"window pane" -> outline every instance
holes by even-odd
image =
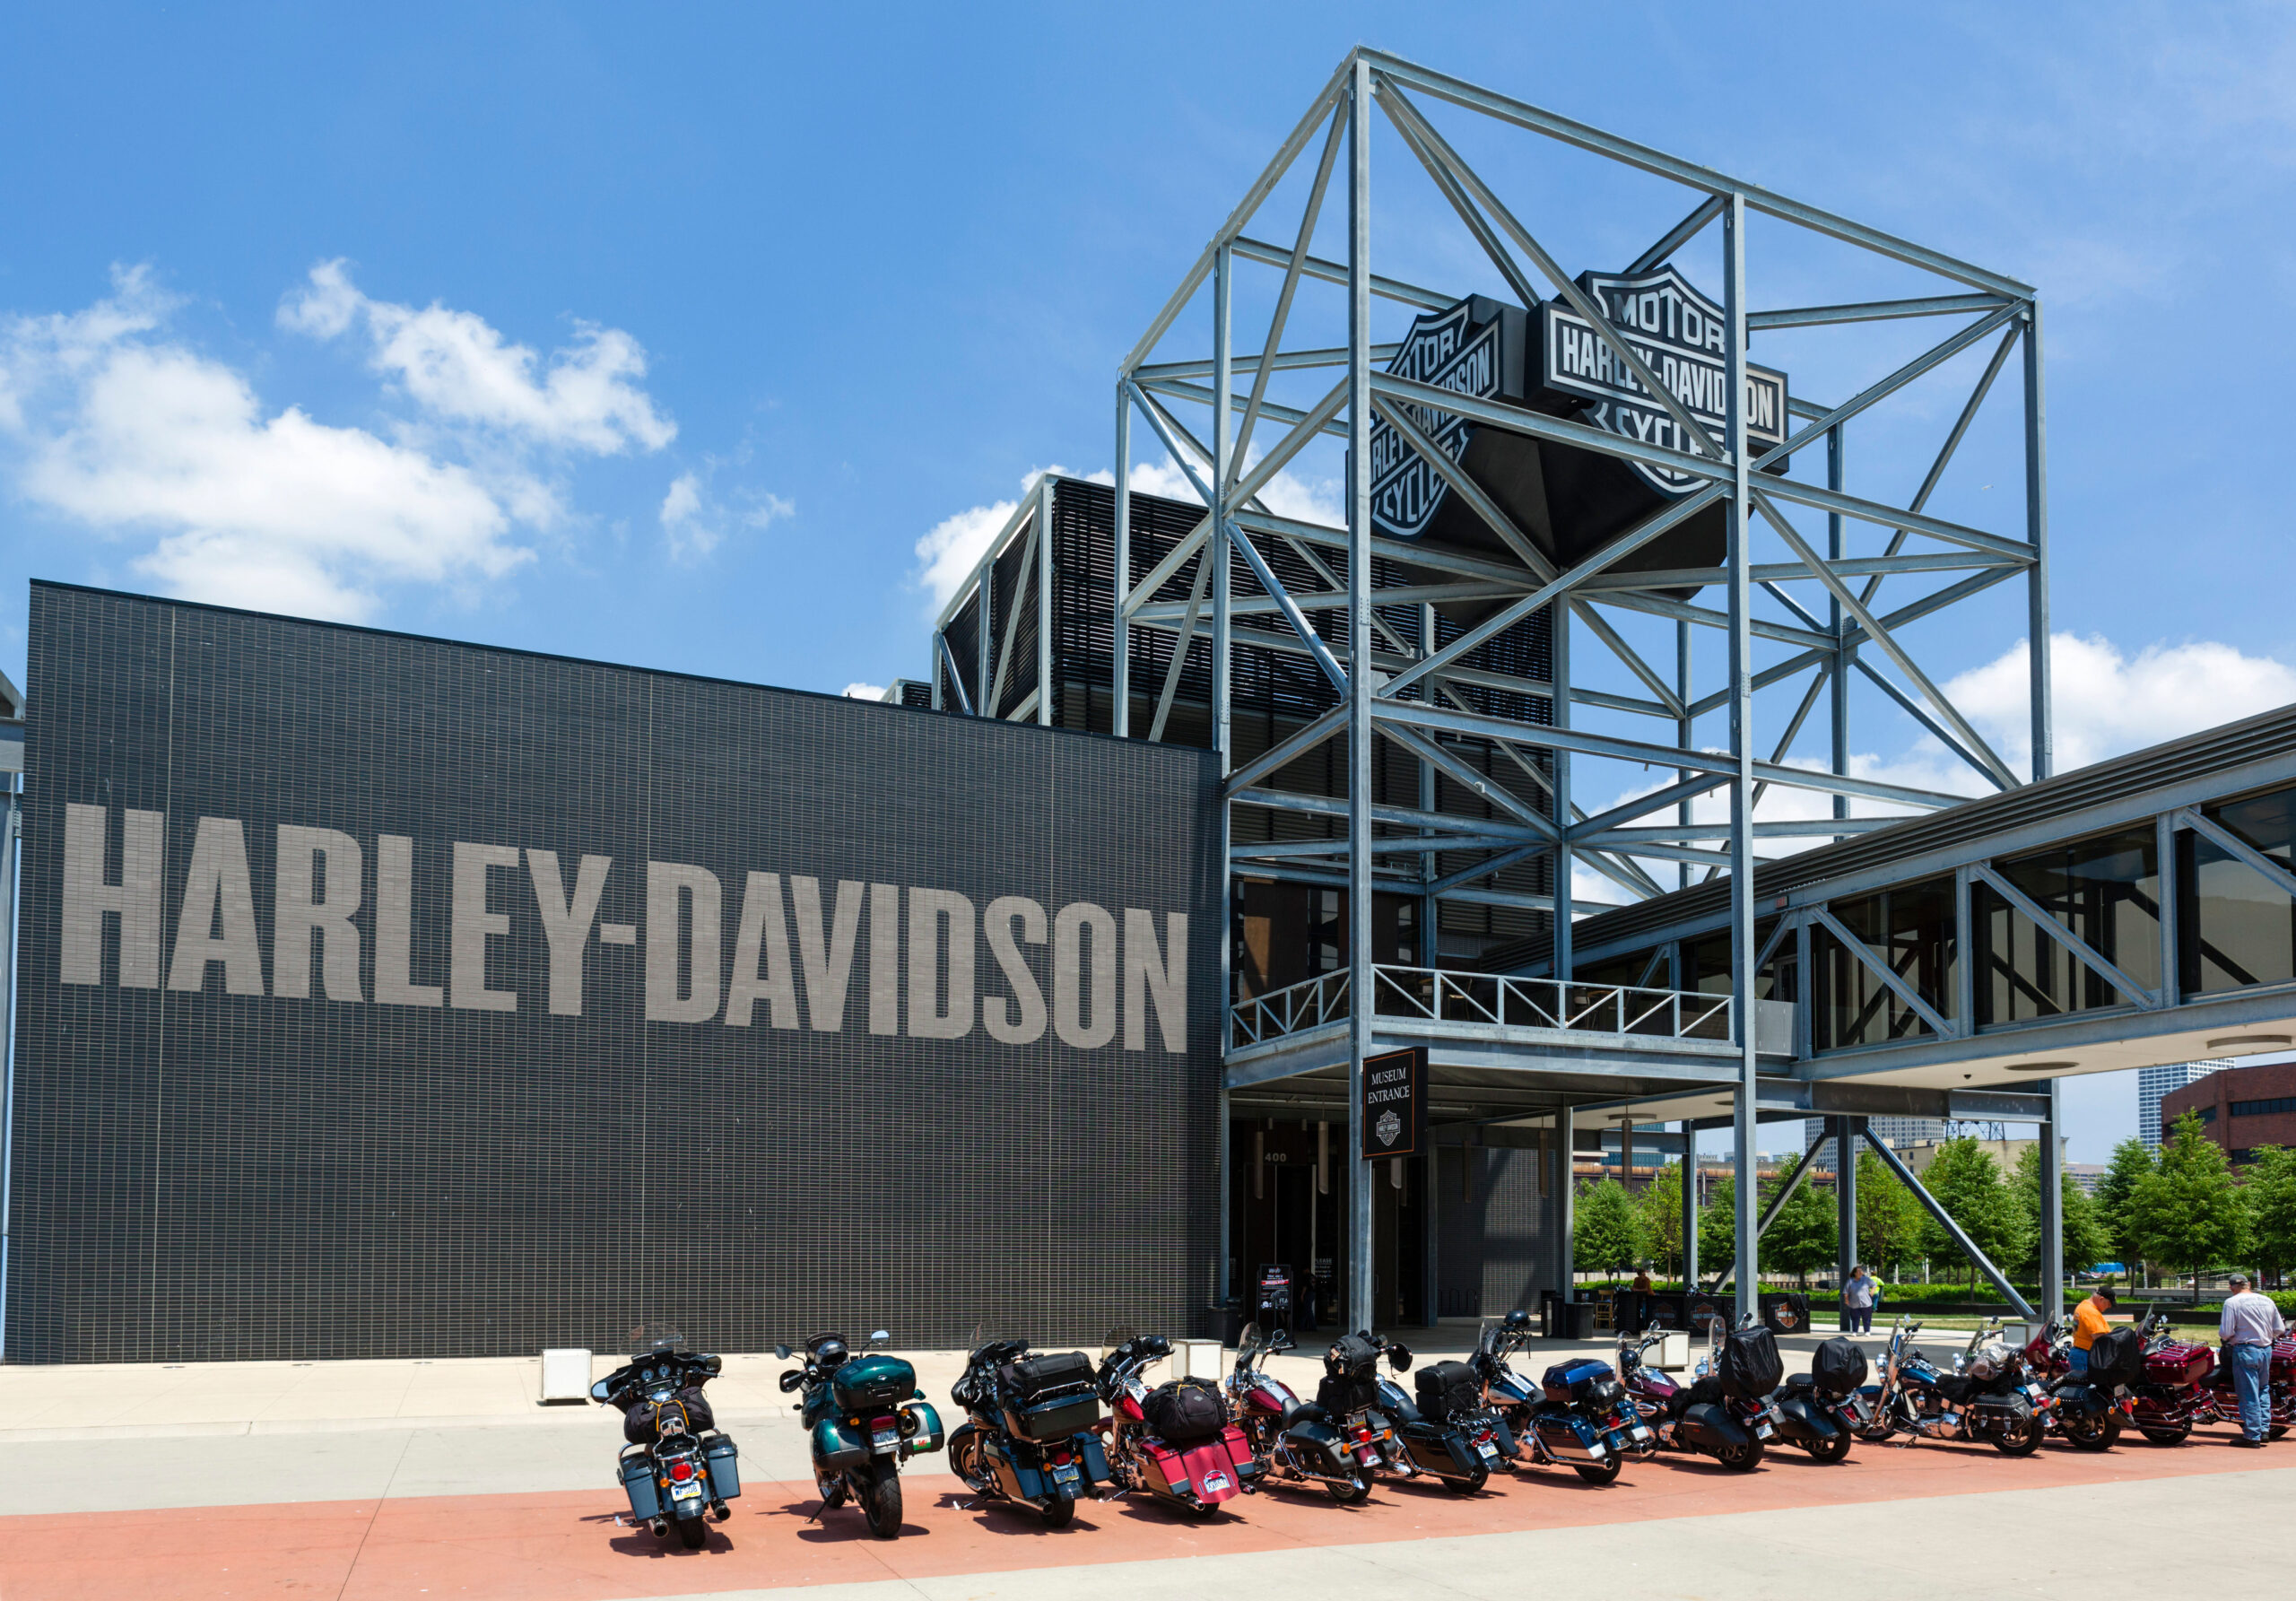
[[[2187,994],[2213,992],[2255,985],[2284,982],[2296,977],[2296,902],[2245,865],[2193,832],[2179,835],[2180,868],[2186,885],[2180,935],[2181,982]],[[2296,791],[2284,791],[2204,809],[2209,818],[2267,856],[2296,868]]]
[[[2159,987],[2158,865],[2155,837],[2149,828],[2099,836],[1995,865],[2001,875],[2144,988]],[[1978,1020],[1979,1026],[2134,1004],[2064,945],[1980,882],[1971,892],[1979,960]]]
[[[1938,878],[1832,904],[1828,909],[1863,945],[1943,1016],[1952,1018],[1957,944],[1954,935],[1952,879]],[[1814,1005],[1813,1014],[1813,1043],[1819,1051],[1929,1033],[1927,1025],[1868,966],[1822,926],[1812,931]]]

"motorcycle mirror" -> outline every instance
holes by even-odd
[[[889,1341],[890,1337],[889,1331],[883,1329],[879,1329],[873,1332],[870,1338],[873,1343],[882,1343]]]
[[[915,1390],[912,1398],[918,1400],[923,1400],[926,1398],[926,1393],[921,1388]]]
[[[1408,1370],[1413,1360],[1413,1353],[1405,1346],[1396,1344],[1388,1347],[1387,1355],[1391,1368],[1397,1371]]]
[[[594,1401],[604,1402],[609,1399],[610,1390],[606,1380],[601,1379],[591,1386],[589,1393]]]
[[[774,1348],[778,1359],[786,1361],[790,1359],[793,1353],[792,1348],[786,1344],[778,1344]]]
[[[779,1388],[785,1393],[792,1391],[798,1388],[803,1382],[803,1372],[793,1370],[783,1373],[780,1378]]]

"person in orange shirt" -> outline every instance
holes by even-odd
[[[2097,1336],[2107,1332],[2109,1327],[2108,1316],[2117,1305],[2117,1298],[2112,1291],[2100,1284],[2074,1310],[2074,1329],[2071,1356],[2072,1370],[2075,1373],[2084,1373],[2088,1368],[2089,1351]]]

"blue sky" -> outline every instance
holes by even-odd
[[[1413,6],[878,7],[131,8],[88,4],[0,21],[0,667],[22,676],[25,578],[88,581],[820,690],[923,673],[934,535],[959,552],[1037,466],[1107,467],[1114,365],[1346,48],[1372,42],[2037,283],[2048,318],[2060,736],[2090,759],[2296,696],[2279,474],[2288,452],[2296,21],[2285,7]],[[1570,269],[1616,267],[1683,208],[1654,190],[1615,194],[1570,164],[1511,166],[1491,159]],[[2022,607],[2005,602],[1919,638],[1926,663],[2011,744]],[[1397,174],[1382,267],[1447,287],[1491,288],[1482,262],[1446,253]],[[1854,461],[1877,492],[1909,489],[1935,403]],[[1979,435],[1946,514],[1979,519],[2015,486],[1988,474],[2010,458]],[[2075,1155],[2100,1157],[2133,1092],[2121,1079],[2081,1086]],[[1860,732],[1878,771],[1923,770],[1924,744],[1909,721],[1874,715]],[[1755,232],[1754,269],[1791,293],[1819,266]],[[1851,381],[1814,350],[1789,364],[1820,394]],[[1295,492],[1329,493],[1305,465]]]

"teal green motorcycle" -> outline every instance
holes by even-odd
[[[808,1337],[799,1353],[785,1344],[775,1347],[780,1360],[801,1356],[802,1366],[781,1374],[782,1391],[804,1391],[798,1407],[809,1433],[813,1471],[822,1502],[814,1517],[850,1501],[863,1512],[872,1535],[883,1540],[898,1536],[903,1524],[899,1464],[914,1455],[940,1449],[945,1442],[938,1413],[924,1397],[911,1363],[880,1351],[852,1353],[842,1335],[829,1333]],[[869,1337],[873,1346],[890,1339],[881,1329]]]

